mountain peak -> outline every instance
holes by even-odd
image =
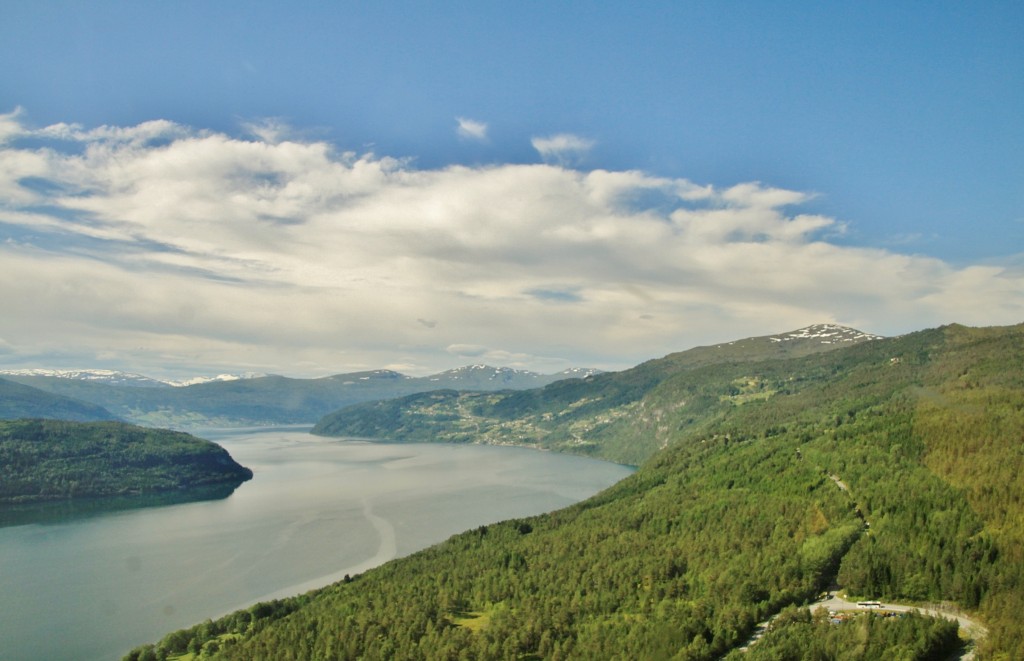
[[[209,377],[205,376],[201,376],[180,380],[166,381],[166,384],[177,387],[185,387],[189,386],[209,383],[234,381],[246,379],[259,378],[267,375],[260,373],[248,372],[240,374],[221,374]]]
[[[867,340],[884,339],[880,336],[871,334],[852,328],[836,324],[815,324],[791,332],[770,336],[771,342],[783,342],[797,340],[817,340],[823,344],[838,344],[863,341]]]
[[[498,367],[482,364],[473,364],[452,369],[433,375],[431,379],[449,379],[502,380],[506,381],[517,378],[537,378],[541,375],[525,370],[507,367]]]

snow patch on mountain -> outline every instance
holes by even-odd
[[[593,368],[569,368],[555,374],[556,376],[568,379],[572,378],[585,379],[604,373],[604,370]]]
[[[142,375],[114,370],[98,369],[55,369],[33,368],[32,369],[0,370],[0,376],[45,377],[84,381],[114,386],[151,387],[182,387],[204,383],[223,381],[230,381],[260,377],[266,375],[255,373],[233,374],[222,374],[210,377],[202,376],[179,380],[160,380]]]
[[[773,342],[783,342],[797,340],[818,340],[824,344],[836,344],[879,339],[883,337],[863,332],[856,329],[834,324],[816,324],[794,331],[780,335],[772,336],[768,338]]]
[[[538,378],[542,375],[530,371],[504,367],[494,367],[482,364],[475,364],[448,370],[434,375],[430,378],[435,380],[444,379],[452,380],[467,379],[507,380],[513,377],[524,378]]]
[[[216,382],[225,382],[256,378],[267,376],[259,373],[244,373],[242,374],[222,374],[214,376],[199,376],[181,380],[172,380],[163,382],[168,385],[176,387],[184,387],[201,384]]]
[[[168,385],[167,383],[141,375],[113,370],[95,369],[84,369],[68,370],[36,368],[32,369],[2,370],[0,375],[19,376],[46,377],[79,380],[118,386],[153,387],[162,387]]]

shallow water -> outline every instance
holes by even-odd
[[[92,512],[57,518],[51,513],[45,522],[0,528],[0,658],[9,661],[44,659],[115,659],[142,642],[154,642],[167,633],[269,598],[297,594],[437,543],[455,533],[487,523],[549,511],[580,501],[631,473],[629,468],[595,460],[510,447],[420,444],[381,444],[320,438],[295,429],[201,433],[226,447],[238,462],[254,470],[255,476],[227,498],[99,514]]]

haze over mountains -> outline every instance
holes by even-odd
[[[138,424],[179,428],[313,423],[326,414],[344,406],[363,401],[394,398],[411,393],[437,389],[490,390],[533,388],[568,378],[581,378],[597,374],[599,370],[578,368],[547,375],[511,368],[471,365],[424,377],[411,377],[388,369],[341,374],[315,379],[297,379],[274,375],[226,375],[169,383],[136,374],[107,370],[58,370],[40,369],[1,371],[0,379],[42,391],[47,397],[38,396],[30,407],[19,409],[25,417],[66,417],[63,411],[74,409],[77,421],[119,418]],[[82,404],[93,405],[92,414],[78,410]],[[13,407],[7,417],[19,417]],[[63,398],[57,407],[55,397]]]
[[[20,389],[17,399],[8,398],[6,417],[49,417],[80,420],[120,419],[142,425],[184,429],[211,426],[242,426],[314,423],[343,408],[360,403],[395,399],[431,391],[488,392],[539,389],[561,381],[599,378],[601,370],[576,367],[552,374],[478,364],[461,367],[423,377],[412,377],[390,370],[363,371],[312,379],[245,373],[167,382],[138,374],[102,369],[25,369],[0,371],[0,379],[11,383],[29,387],[42,391],[37,396]],[[665,357],[669,364],[680,361],[689,364],[778,356],[802,355],[879,337],[836,324],[817,324],[793,331],[692,349]],[[646,369],[642,365],[629,371]]]
[[[96,421],[117,419],[114,415],[101,406],[45,391],[9,380],[0,378],[0,419],[37,418],[46,418],[76,421]]]
[[[375,425],[337,428],[335,422],[321,420],[347,407],[363,403],[388,411],[397,406],[415,409],[407,398],[434,391],[467,394],[459,398],[503,391],[527,391],[517,401],[539,396],[550,403],[575,391],[573,384],[602,378],[616,384],[618,378],[596,369],[572,368],[548,375],[514,368],[474,364],[439,372],[428,377],[413,377],[388,369],[351,372],[318,379],[294,379],[273,374],[240,373],[168,383],[134,373],[105,369],[20,369],[0,371],[0,379],[9,395],[4,401],[6,417],[54,417],[80,421],[119,420],[146,426],[176,429],[311,424],[321,421],[318,432],[333,434],[344,428],[351,435],[373,434],[378,431]],[[815,324],[790,332],[691,349],[656,360],[663,365],[693,365],[762,358],[804,355],[879,338],[839,324]],[[653,360],[625,372],[645,375],[645,381],[662,377],[662,368],[652,369]],[[463,430],[460,439],[480,437],[474,430]],[[431,431],[424,427],[417,432],[420,436]],[[554,390],[547,388],[564,381]]]
[[[884,338],[835,324],[817,324],[790,332],[750,338],[686,350],[648,361],[628,370],[599,374],[583,380],[561,380],[536,389],[490,392],[462,388],[419,392],[395,399],[354,404],[324,416],[312,430],[318,435],[381,438],[400,441],[517,444],[582,454],[593,454],[622,463],[637,464],[668,443],[673,431],[661,421],[671,411],[685,405],[677,402],[650,411],[642,401],[672,375],[685,371],[813,355]],[[763,399],[776,392],[770,385],[756,380],[735,385],[737,400]]]

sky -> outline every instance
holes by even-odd
[[[815,323],[840,323],[883,336],[953,323],[981,326],[1024,323],[1024,2],[303,2],[6,2],[0,30],[0,368],[117,369],[163,378],[250,372],[306,377],[384,368],[418,376],[477,362],[550,373],[574,366],[619,369],[690,347],[791,330]]]

